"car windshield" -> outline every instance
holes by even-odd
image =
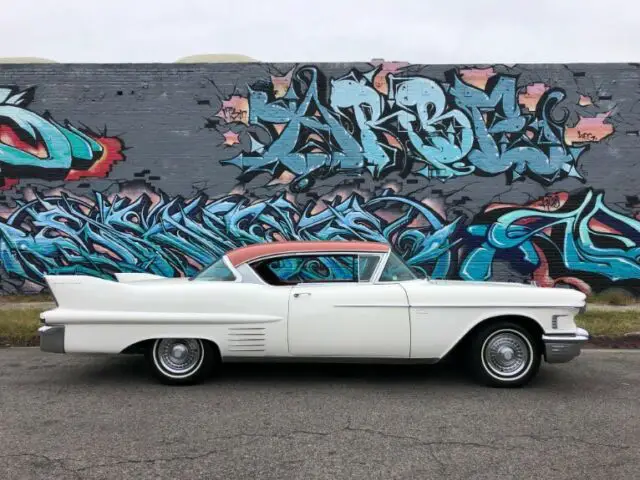
[[[391,252],[384,268],[381,273],[379,281],[384,282],[402,281],[413,280],[417,280],[418,278],[399,256],[392,252]]]
[[[236,279],[233,273],[226,264],[222,257],[220,259],[191,278],[191,280],[208,281],[235,281]]]

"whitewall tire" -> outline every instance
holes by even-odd
[[[185,385],[198,383],[211,373],[217,361],[216,352],[209,342],[194,338],[165,338],[154,340],[147,349],[146,356],[148,362],[154,376],[163,383],[173,385]]]
[[[479,330],[471,342],[468,359],[470,369],[477,381],[486,385],[497,387],[520,387],[530,382],[537,374],[541,363],[542,355],[538,340],[527,328],[512,322],[504,321],[490,324]]]

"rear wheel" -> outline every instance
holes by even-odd
[[[540,366],[542,354],[539,343],[533,334],[523,327],[517,324],[505,321],[491,324],[481,329],[471,341],[470,350],[468,358],[470,369],[477,381],[493,387],[520,387],[528,383],[537,373]]]
[[[217,362],[216,352],[211,344],[200,339],[188,338],[166,338],[154,340],[146,352],[146,357],[155,377],[163,383],[173,385],[185,385],[199,383],[212,371]]]

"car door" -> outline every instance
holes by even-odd
[[[410,323],[408,301],[405,292],[398,283],[374,284],[369,282],[381,257],[374,255],[299,255],[279,258],[257,266],[263,278],[272,278],[272,283],[293,284],[290,294],[287,325],[289,353],[296,356],[389,357],[407,358],[410,353]]]
[[[330,356],[353,357],[391,357],[408,358],[410,354],[410,323],[408,304],[406,294],[399,284],[340,283],[332,284],[319,284],[300,284],[292,289],[289,305],[288,328],[288,340],[290,353],[297,356]]]

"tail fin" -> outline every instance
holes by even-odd
[[[119,283],[127,283],[148,280],[155,280],[166,279],[167,277],[146,273],[115,273],[115,277]]]
[[[45,279],[58,307],[74,309],[95,309],[96,307],[107,306],[117,299],[122,293],[121,289],[126,286],[111,280],[106,280],[96,277],[81,275],[46,275]]]

